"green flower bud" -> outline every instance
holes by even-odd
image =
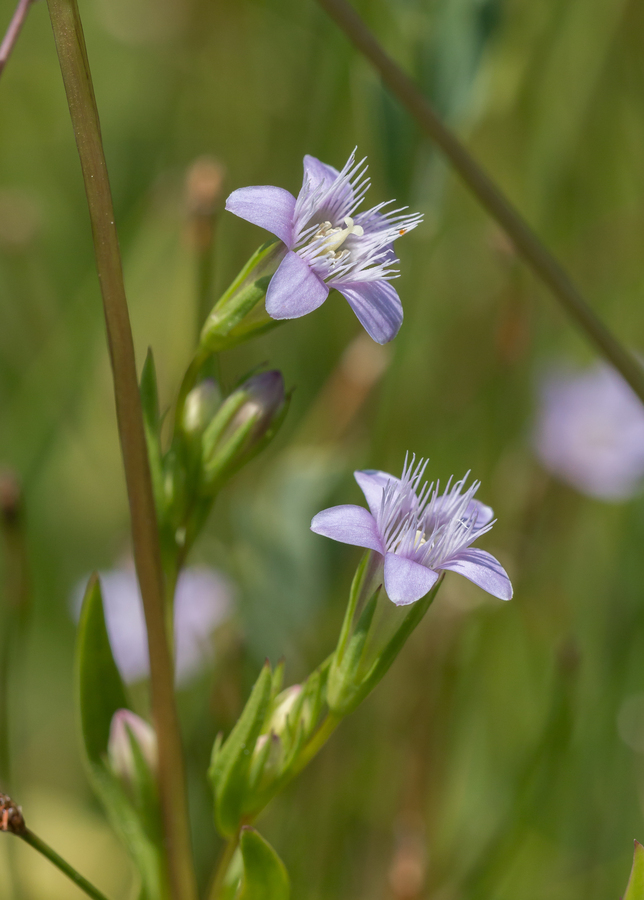
[[[206,428],[213,418],[221,404],[221,393],[217,384],[213,379],[206,379],[190,391],[186,398],[184,406],[181,425],[184,432],[189,435],[201,434]]]
[[[271,370],[251,377],[229,396],[203,434],[203,464],[205,485],[211,490],[263,448],[273,437],[281,424],[287,409],[283,378],[279,371]]]

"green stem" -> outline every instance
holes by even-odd
[[[107,900],[106,896],[80,874],[67,862],[48,845],[27,828],[23,833],[19,835],[24,841],[38,851],[50,861],[93,900]]]
[[[644,371],[638,362],[619,342],[590,307],[560,263],[539,238],[494,182],[441,120],[411,79],[385,52],[359,16],[345,0],[317,0],[357,48],[379,72],[384,83],[419,125],[440,148],[472,192],[508,235],[518,252],[533,271],[550,289],[567,313],[577,324],[599,351],[622,375],[640,399],[644,402]]]
[[[235,835],[229,839],[225,846],[218,863],[208,895],[208,900],[220,900],[221,893],[225,882],[225,878],[236,850],[239,844],[241,829],[241,825]]]
[[[173,661],[170,653],[164,614],[164,587],[155,506],[143,422],[134,351],[112,200],[101,136],[100,126],[80,17],[76,0],[47,0],[83,175],[91,221],[98,273],[102,294],[114,383],[117,417],[131,515],[134,556],[145,612],[150,658],[152,707],[159,748],[159,782],[170,879],[174,900],[195,900],[196,890],[190,839],[183,756],[174,691]]]
[[[342,719],[342,717],[329,712],[318,729],[302,750],[293,769],[292,777],[296,776],[306,767],[322,748],[337,728]]]

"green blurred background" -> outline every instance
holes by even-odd
[[[287,424],[270,451],[228,486],[193,559],[224,569],[241,586],[235,618],[220,635],[216,668],[181,694],[200,879],[204,883],[217,848],[204,769],[214,734],[234,721],[264,656],[286,656],[289,683],[302,678],[333,649],[358,551],[310,534],[310,516],[335,502],[361,502],[352,469],[374,467],[399,472],[406,449],[429,457],[432,478],[472,471],[499,521],[483,545],[501,559],[515,583],[515,599],[504,605],[458,577],[449,575],[438,599],[387,678],[259,824],[292,873],[294,900],[617,900],[627,882],[633,838],[644,834],[644,752],[644,499],[616,505],[590,501],[548,478],[534,460],[529,441],[536,376],[550,359],[589,363],[592,351],[514,256],[510,246],[312,0],[83,0],[81,5],[115,200],[139,365],[149,344],[154,348],[164,405],[169,406],[198,329],[197,268],[185,177],[196,157],[212,155],[226,168],[224,193],[246,184],[277,184],[297,192],[305,152],[340,168],[355,145],[370,158],[373,203],[393,197],[425,213],[425,224],[399,244],[405,323],[387,355],[354,340],[361,330],[345,302],[335,294],[320,310],[222,358],[228,385],[260,361],[281,368],[295,393]],[[81,179],[45,4],[36,3],[0,84],[0,461],[20,474],[25,489],[32,588],[30,624],[9,685],[15,793],[32,827],[113,897],[128,896],[133,874],[84,778],[74,720],[70,593],[91,568],[110,568],[128,552],[128,522],[100,303]],[[642,229],[644,222],[644,6],[635,0],[364,0],[359,6],[370,24],[567,265],[597,310],[632,348],[644,348]],[[57,898],[82,896],[45,863],[8,838],[0,842],[0,869],[19,878],[0,877],[0,898]],[[221,292],[265,235],[224,213],[217,224],[215,286]],[[623,743],[617,723],[627,718],[631,747]],[[8,21],[14,4],[1,0],[2,19]]]

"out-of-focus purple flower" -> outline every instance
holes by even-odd
[[[211,661],[213,656],[212,632],[229,616],[235,593],[230,581],[218,572],[206,567],[191,567],[182,571],[177,584],[174,609],[176,673],[177,685],[185,685]],[[133,683],[149,675],[149,660],[144,613],[137,579],[133,567],[125,567],[100,573],[106,625],[115,661],[125,683]],[[79,614],[84,586],[76,594],[74,602],[75,612]]]
[[[354,473],[368,503],[369,511],[360,506],[344,505],[325,510],[315,516],[310,525],[313,531],[339,541],[373,550],[384,558],[384,585],[390,599],[398,606],[415,602],[429,592],[443,570],[457,571],[499,599],[511,599],[512,589],[508,576],[498,561],[487,552],[471,547],[472,543],[492,528],[492,509],[473,498],[481,483],[475,482],[466,489],[467,476],[453,484],[451,478],[442,494],[439,485],[422,481],[427,463],[421,460],[417,465],[413,456],[405,465],[401,479],[379,471],[361,471]]]
[[[271,280],[266,294],[266,309],[271,317],[277,319],[297,318],[315,310],[325,301],[332,287],[343,294],[369,335],[380,344],[388,342],[397,334],[403,319],[402,304],[390,280],[398,275],[393,243],[399,237],[417,226],[423,220],[420,214],[402,214],[405,208],[385,210],[394,200],[356,214],[369,186],[365,159],[356,163],[354,150],[341,172],[309,155],[304,157],[304,177],[302,187],[296,199],[288,190],[272,186],[253,186],[235,190],[226,200],[226,209],[276,235],[286,246],[288,251]]]
[[[624,500],[635,494],[641,485],[644,474],[644,409],[632,390],[617,372],[606,363],[598,363],[581,374],[555,370],[544,377],[540,386],[540,400],[533,436],[533,445],[539,459],[547,470],[589,496],[607,500]]]

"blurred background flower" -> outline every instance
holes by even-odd
[[[543,377],[540,385],[539,404],[534,433],[534,445],[538,458],[548,471],[589,496],[607,500],[622,500],[630,498],[641,489],[644,472],[644,407],[620,375],[606,363],[597,363],[583,372],[552,371]]]
[[[178,687],[184,686],[213,661],[215,651],[213,633],[233,612],[234,589],[230,580],[215,570],[202,566],[186,568],[182,571],[177,582],[174,611],[175,631],[176,679]],[[134,568],[132,563],[123,567],[99,573],[103,596],[106,624],[115,661],[125,682],[132,683],[149,677],[149,658],[142,601]],[[73,607],[75,615],[79,615],[86,583],[84,579],[74,592]]]

